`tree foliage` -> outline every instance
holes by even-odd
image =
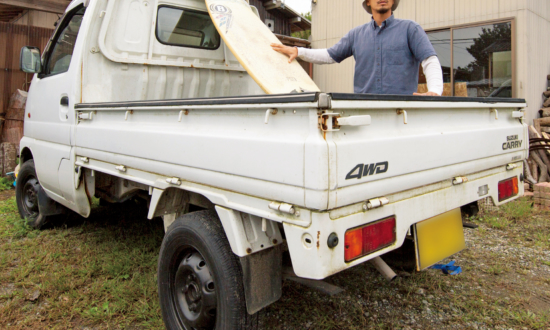
[[[497,50],[500,51],[511,50],[511,23],[505,23],[503,24],[494,24],[492,28],[483,27],[479,37],[473,39],[473,44],[469,47],[465,48],[468,52],[475,60],[470,63],[465,67],[457,67],[458,71],[457,76],[462,75],[471,75],[475,76],[467,80],[478,80],[490,77],[479,77],[480,73],[483,72],[483,68],[488,68],[491,59],[490,56],[499,47],[505,47],[506,49]]]
[[[304,30],[306,31],[301,31],[292,33],[292,37],[308,40],[311,34],[311,30]],[[311,23],[312,19],[312,15],[311,12],[309,12],[305,14],[302,13],[301,15],[305,18],[309,20]]]

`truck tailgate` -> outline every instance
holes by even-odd
[[[340,94],[333,94],[332,109],[343,117],[371,115],[372,121],[369,126],[342,126],[339,131],[329,132],[327,139],[336,157],[331,158],[331,168],[338,169],[331,172],[331,191],[329,208],[342,206],[452,178],[520,161],[526,158],[528,153],[528,142],[527,127],[521,119],[524,100],[511,99],[429,98]]]

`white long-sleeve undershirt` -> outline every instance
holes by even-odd
[[[443,83],[443,75],[441,66],[437,56],[431,56],[421,63],[427,82],[428,91],[433,92],[439,95],[442,95],[444,86]],[[297,47],[298,49],[298,57],[303,60],[315,64],[334,64],[336,62],[329,54],[327,49],[310,49]]]
[[[429,92],[433,92],[441,96],[444,90],[443,75],[441,65],[437,56],[431,56],[423,61],[421,64],[423,69],[424,75],[426,76],[427,86]]]

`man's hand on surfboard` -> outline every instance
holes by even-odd
[[[298,49],[295,47],[291,47],[280,44],[272,43],[271,46],[274,50],[285,55],[289,57],[289,63],[290,63],[298,57]]]

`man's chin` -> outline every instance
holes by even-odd
[[[382,9],[378,9],[376,10],[378,14],[382,14],[383,15],[389,12],[391,10],[388,8],[380,8]]]

